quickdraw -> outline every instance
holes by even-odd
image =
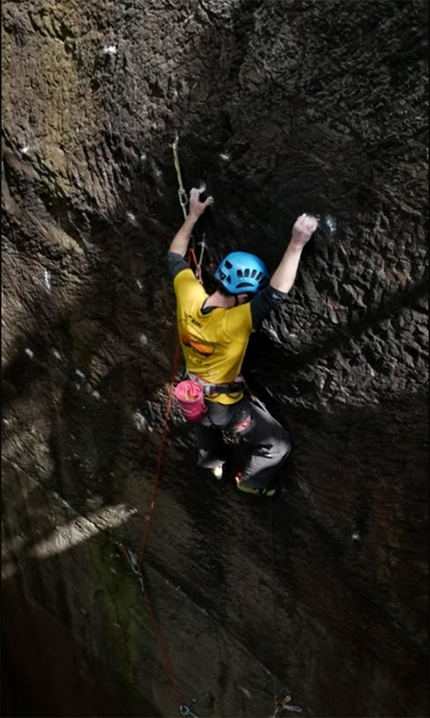
[[[184,716],[191,716],[191,718],[199,718],[191,711],[190,707],[185,704],[183,704],[179,706],[179,713]],[[194,702],[193,700],[192,703]]]
[[[187,212],[188,196],[184,187],[182,177],[178,153],[178,147],[179,137],[180,136],[176,135],[175,140],[172,145],[173,154],[174,160],[174,164],[177,176],[178,184],[178,196],[180,204],[185,220],[187,216]]]

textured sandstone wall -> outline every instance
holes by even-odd
[[[214,486],[194,469],[191,435],[174,413],[145,566],[150,594],[184,698],[200,716],[272,716],[274,692],[288,686],[295,704],[307,704],[306,714],[320,716],[426,716],[427,648],[427,365],[426,2],[379,0],[111,0],[8,0],[2,4],[3,40],[2,202],[3,206],[3,639],[7,660],[5,683],[9,715],[71,716],[176,715],[177,705],[136,580],[124,560],[119,544],[137,550],[147,515],[168,389],[175,337],[173,293],[163,267],[166,249],[181,220],[170,144],[178,131],[186,187],[204,180],[217,202],[200,226],[207,236],[206,275],[226,250],[240,248],[259,253],[273,271],[283,251],[295,216],[303,211],[319,214],[321,228],[306,250],[291,297],[252,340],[246,367],[248,380],[297,440],[281,499],[272,505],[236,494],[232,482]]]

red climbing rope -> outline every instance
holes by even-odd
[[[184,705],[184,699],[180,691],[177,680],[172,667],[169,656],[165,647],[159,627],[150,602],[147,591],[141,589],[145,599],[147,608],[154,630],[160,650],[163,656],[167,671],[173,688],[176,694],[179,706]]]
[[[173,400],[176,377],[180,355],[180,345],[177,341],[170,380],[167,404],[164,416],[164,421],[161,441],[158,456],[150,502],[149,514],[141,542],[139,556],[136,564],[125,551],[128,560],[134,572],[138,575],[142,592],[153,627],[160,651],[163,657],[169,677],[180,707],[184,707],[184,700],[181,694],[162,636],[161,632],[149,599],[148,593],[144,586],[142,570],[143,561],[152,521],[164,454],[168,431],[168,426]],[[201,273],[194,250],[190,247],[188,255],[188,261],[190,265],[194,264],[196,277],[201,284],[202,282]]]
[[[154,479],[153,489],[151,494],[149,514],[141,543],[138,562],[139,569],[142,566],[144,554],[151,526],[153,513],[155,506],[155,500],[158,487],[168,430],[168,424],[170,416],[174,393],[176,376],[179,363],[180,353],[180,346],[177,341],[169,387],[169,391],[167,405],[164,417],[164,422],[162,436]],[[188,254],[188,261],[190,265],[194,262],[196,278],[202,283],[201,273],[197,261],[194,249],[190,248]]]
[[[138,577],[142,594],[143,594],[147,608],[154,630],[161,653],[164,659],[171,683],[178,700],[179,706],[184,705],[184,700],[179,688],[164,642],[147,592],[144,585],[142,570],[137,565],[132,555],[127,552],[122,545],[121,546],[126,558],[130,565],[132,570]]]
[[[147,543],[151,527],[157,493],[168,432],[168,426],[173,400],[176,377],[179,363],[180,353],[179,341],[177,341],[173,362],[169,387],[169,391],[163,426],[162,437],[158,454],[157,463],[150,500],[149,514],[142,538],[137,563],[133,557],[125,552],[130,563],[132,570],[137,574],[150,618],[154,629],[159,648],[163,657],[171,683],[178,700],[180,710],[186,708],[163,640],[161,632],[149,599],[148,593],[144,585],[142,567]],[[172,146],[173,150],[175,168],[177,173],[179,190],[178,189],[179,200],[185,219],[187,215],[186,207],[187,203],[187,197],[182,180],[177,147],[179,138],[177,136]],[[187,258],[190,268],[194,263],[196,279],[202,284],[201,269],[201,262],[205,245],[203,240],[200,261],[198,263],[194,250],[190,247]]]
[[[179,341],[176,346],[170,382],[168,400],[164,418],[164,422],[162,436],[154,479],[153,487],[150,500],[150,507],[147,522],[141,543],[138,563],[139,569],[142,566],[144,554],[151,526],[153,514],[155,506],[155,500],[158,487],[165,447],[168,431],[168,426],[174,393],[175,381],[179,362],[180,352]]]

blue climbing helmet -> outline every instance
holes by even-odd
[[[238,251],[229,254],[223,259],[216,270],[214,275],[216,279],[220,281],[224,288],[232,294],[249,293],[254,294],[267,285],[269,278],[268,272],[264,263],[256,256],[246,252]]]

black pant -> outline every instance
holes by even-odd
[[[274,419],[263,405],[258,405],[245,396],[235,404],[225,405],[218,403],[206,401],[207,411],[202,421],[196,425],[196,436],[199,449],[199,465],[205,468],[213,468],[225,460],[225,450],[223,442],[222,430],[239,436],[252,445],[252,453],[243,470],[241,479],[243,483],[252,488],[267,488],[275,482],[279,471],[291,450],[291,442],[288,432]]]

